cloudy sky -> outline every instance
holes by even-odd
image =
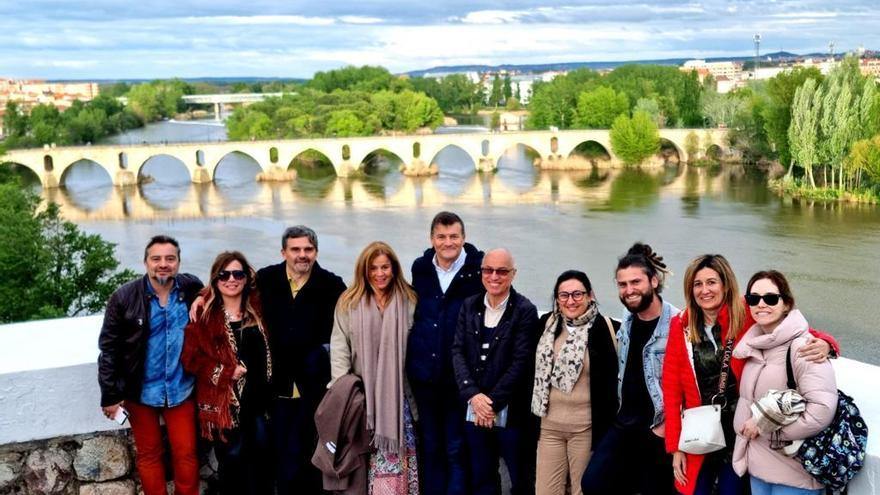
[[[325,0],[321,1],[211,0],[0,0],[0,32],[8,33],[0,45],[0,78],[95,79],[227,76],[309,77],[316,71],[348,65],[383,65],[395,73],[444,65],[600,61],[739,55],[753,54],[752,36],[761,33],[763,53],[781,50],[799,53],[827,51],[829,41],[834,41],[839,52],[863,47],[880,51],[880,2],[873,0],[713,0],[688,2],[683,0],[504,1],[480,0]]]

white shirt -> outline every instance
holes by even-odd
[[[493,308],[489,303],[488,294],[484,295],[484,302],[486,309],[484,316],[484,325],[488,328],[494,328],[497,326],[501,319],[509,301],[510,294],[508,291],[508,294],[498,306]]]
[[[458,271],[461,269],[465,262],[466,254],[465,250],[462,248],[458,257],[450,266],[448,270],[441,267],[441,266],[438,262],[436,253],[432,261],[435,267],[441,289],[443,293],[445,293]]]

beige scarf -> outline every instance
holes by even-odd
[[[404,430],[404,374],[407,337],[412,323],[409,310],[409,300],[395,291],[384,311],[380,312],[374,300],[369,296],[362,298],[356,307],[351,310],[351,326],[356,339],[357,353],[362,359],[362,378],[365,388],[367,419],[367,425],[373,436],[372,445],[382,451],[396,453],[403,451],[405,441]]]

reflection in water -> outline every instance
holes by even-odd
[[[106,170],[98,164],[89,160],[79,160],[66,169],[60,180],[64,186],[62,193],[70,203],[87,212],[100,209],[107,201],[113,190],[112,180]]]
[[[513,148],[507,150],[498,158],[497,175],[506,186],[515,191],[520,192],[525,192],[531,190],[538,182],[538,174],[534,164],[536,159],[540,159],[540,154],[533,149],[520,144]]]
[[[465,151],[458,147],[446,147],[433,159],[438,168],[438,189],[444,194],[452,196],[460,196],[464,191],[470,178],[474,175],[476,166],[470,157]]]
[[[657,201],[661,182],[656,176],[642,170],[634,169],[624,169],[611,182],[610,191],[607,202],[607,210],[612,211],[623,211],[646,208]]]

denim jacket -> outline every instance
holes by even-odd
[[[652,425],[652,429],[659,427],[665,420],[661,382],[663,364],[669,331],[670,320],[680,310],[664,300],[661,315],[653,334],[645,345],[643,352],[643,363],[646,386],[654,406],[655,415]],[[635,314],[625,310],[622,324],[618,332],[619,347],[618,392],[618,399],[622,402],[622,393],[623,377],[626,367],[632,322]]]

